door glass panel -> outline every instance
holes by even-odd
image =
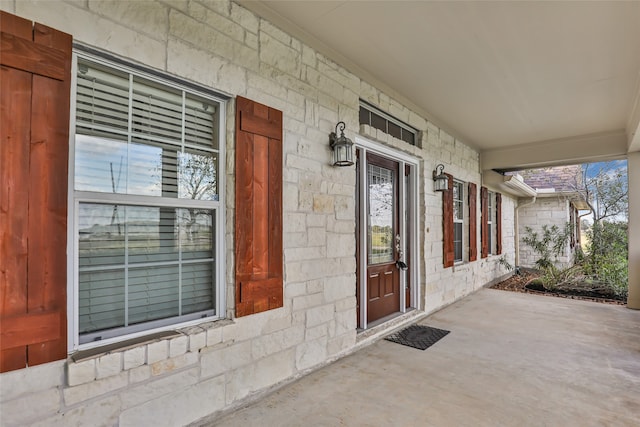
[[[394,230],[393,231],[394,206],[393,202],[394,192],[393,171],[374,165],[368,165],[367,173],[368,191],[368,264],[376,264],[394,262],[393,240]]]

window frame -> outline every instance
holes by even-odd
[[[418,132],[416,129],[367,102],[360,99],[359,106],[359,125],[365,124],[382,131],[386,134],[391,136],[413,146],[417,146],[418,142]],[[373,115],[375,115],[385,121],[385,130],[373,125]],[[398,137],[392,134],[389,129],[389,124],[392,124],[400,129],[400,136]],[[364,109],[368,114],[369,119],[367,123],[363,123],[360,119],[361,114]],[[408,141],[404,137],[405,133],[411,136],[412,141]]]
[[[220,319],[226,317],[226,285],[225,226],[226,204],[225,200],[226,182],[226,114],[228,97],[204,87],[137,65],[122,60],[80,45],[74,45],[72,57],[69,133],[68,193],[67,264],[68,279],[67,308],[68,352],[101,346],[142,336],[165,330],[171,330]],[[218,148],[211,151],[217,158],[217,200],[199,200],[125,194],[117,194],[75,190],[75,154],[78,59],[84,59],[106,67],[115,71],[129,73],[167,88],[183,91],[188,94],[207,99],[218,104]],[[115,203],[126,206],[145,206],[155,208],[195,208],[210,211],[212,216],[213,240],[213,255],[212,287],[214,302],[212,309],[206,311],[206,317],[202,317],[203,312],[145,322],[131,326],[126,329],[117,328],[121,333],[98,340],[81,343],[79,329],[79,249],[78,245],[79,227],[79,208],[81,203]]]
[[[457,200],[452,193],[453,215],[453,231],[452,236],[454,252],[454,265],[463,263],[466,261],[465,256],[465,220],[466,218],[465,211],[468,206],[466,200],[465,182],[454,178],[453,182],[454,190],[457,185],[459,187]],[[460,230],[461,258],[456,258],[455,252],[456,234],[456,224],[460,224]],[[456,218],[456,213],[455,204],[460,203],[459,213],[461,214],[462,218]]]
[[[487,201],[487,223],[488,231],[487,235],[488,239],[488,256],[495,255],[496,253],[496,227],[494,227],[496,216],[495,192],[488,190]]]

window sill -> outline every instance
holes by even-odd
[[[74,352],[69,358],[74,362],[79,362],[100,356],[105,354],[124,351],[160,340],[175,338],[184,335],[176,330],[171,330],[169,331],[164,331],[138,337],[118,342]]]

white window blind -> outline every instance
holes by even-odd
[[[88,60],[79,58],[77,81],[74,190],[77,205],[78,291],[78,309],[80,342],[116,336],[158,326],[215,314],[216,279],[216,212],[219,207],[218,172],[220,103],[181,88]]]

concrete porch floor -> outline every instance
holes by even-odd
[[[547,426],[640,426],[640,312],[623,307],[589,302],[484,289],[430,316],[418,323],[449,330],[450,334],[425,351],[419,350],[382,340],[288,385],[247,407],[200,425],[217,426]]]

